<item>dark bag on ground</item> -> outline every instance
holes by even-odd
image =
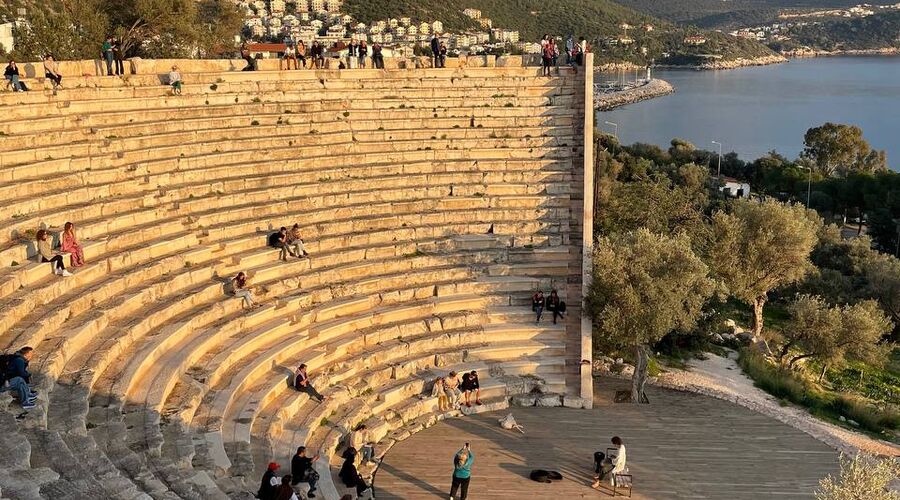
[[[537,469],[531,471],[530,475],[530,479],[537,482],[546,483],[550,483],[555,480],[560,480],[564,477],[557,471],[550,471]]]

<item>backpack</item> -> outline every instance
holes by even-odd
[[[15,358],[15,354],[2,354],[0,357],[0,386],[6,383],[8,374],[9,363]]]

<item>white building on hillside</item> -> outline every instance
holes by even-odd
[[[727,177],[723,177],[723,186],[719,189],[724,192],[725,195],[736,198],[750,198],[750,191],[751,187],[749,183],[743,182],[733,178]]]

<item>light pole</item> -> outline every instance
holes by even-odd
[[[613,122],[607,121],[603,122],[608,125],[610,125],[614,127],[614,138],[615,136],[617,143],[618,141],[618,134],[617,136],[618,128],[618,124]]]
[[[722,145],[720,142],[716,141],[711,141],[713,145],[714,144],[718,146],[718,154],[717,173],[717,177],[721,179],[721,169],[722,149]]]
[[[812,173],[811,167],[806,167],[798,164],[799,168],[804,169],[808,171],[808,181],[807,196],[806,207],[809,208],[810,206],[811,182],[811,171]]]

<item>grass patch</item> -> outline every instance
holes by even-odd
[[[740,352],[738,362],[742,369],[754,382],[757,387],[780,399],[802,406],[815,416],[834,422],[840,422],[841,417],[856,422],[861,430],[897,442],[897,436],[892,432],[900,429],[900,411],[889,406],[876,405],[860,397],[850,394],[828,391],[797,373],[773,365],[759,354],[745,349]]]

